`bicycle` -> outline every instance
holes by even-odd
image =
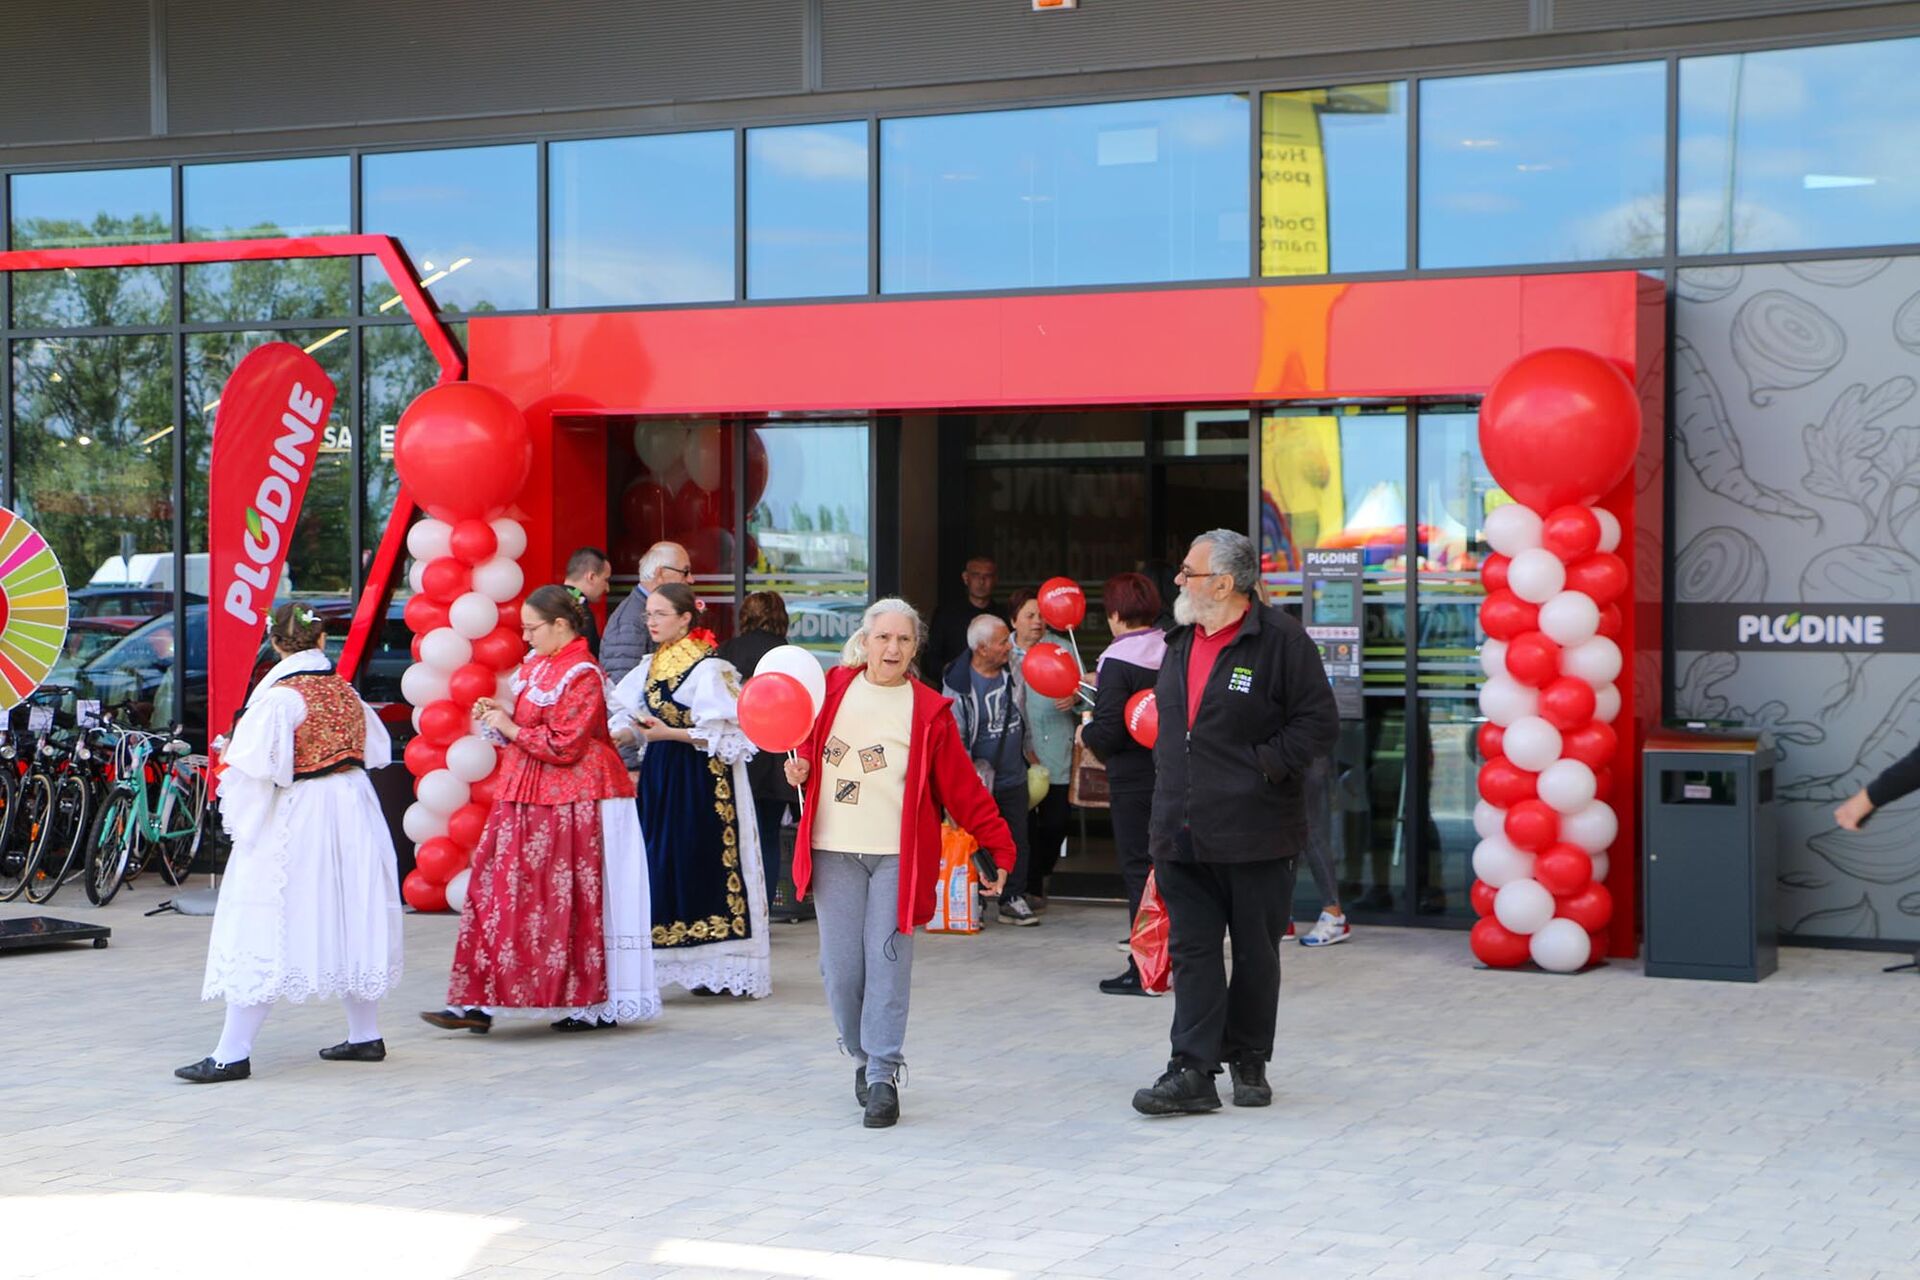
[[[38,905],[48,902],[63,884],[81,873],[80,857],[93,806],[94,788],[90,775],[94,755],[88,731],[55,729],[36,746],[35,762],[25,781],[22,817],[28,821],[32,844],[25,871],[25,892],[28,902]]]
[[[31,846],[20,818],[24,778],[31,764],[32,742],[17,743],[11,739],[0,743],[0,903],[11,902],[21,894],[26,884],[26,872]]]
[[[107,776],[112,788],[95,814],[87,836],[84,887],[94,905],[106,905],[121,888],[142,873],[157,853],[161,877],[171,886],[184,884],[199,850],[206,805],[205,758],[193,757],[177,726],[167,735],[124,729],[113,746]]]

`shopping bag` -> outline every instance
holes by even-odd
[[[941,859],[937,882],[938,891],[934,914],[925,929],[931,933],[971,934],[979,932],[981,927],[977,909],[977,874],[971,865],[971,856],[979,846],[972,836],[951,823],[943,823],[941,839]]]
[[[1150,871],[1138,913],[1134,920],[1130,940],[1130,951],[1144,990],[1157,994],[1167,991],[1170,985],[1170,963],[1169,920],[1154,874]]]
[[[1068,804],[1080,808],[1109,808],[1110,804],[1107,770],[1103,762],[1090,750],[1076,742],[1072,752]]]

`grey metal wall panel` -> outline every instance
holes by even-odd
[[[151,113],[148,49],[149,23],[145,0],[7,0],[0,19],[0,145],[77,141],[145,135],[149,132]]]
[[[1013,76],[1286,56],[1304,53],[1394,47],[1525,35],[1529,28],[1529,0],[1464,0],[1452,4],[1423,0],[1084,0],[1072,12],[1034,12],[1026,0],[823,0],[823,82],[829,90],[993,79]]]
[[[172,132],[198,133],[593,108],[798,91],[802,85],[801,5],[794,0],[728,0],[722,5],[689,0],[569,0],[542,4],[520,0],[463,0],[458,5],[410,0],[334,0],[323,8],[280,10],[268,21],[258,0],[169,0],[167,48]]]
[[[1875,7],[1873,0],[1686,0],[1682,3],[1675,0],[1552,0],[1552,29],[1558,31],[1598,30],[1618,27],[1691,23],[1777,15],[1809,11]]]

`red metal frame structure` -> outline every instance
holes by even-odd
[[[466,363],[400,244],[391,236],[362,234],[313,237],[12,251],[0,254],[0,272],[201,264],[282,259],[372,257],[379,261],[441,369],[439,383],[462,379]],[[338,668],[350,676],[356,674],[385,611],[414,504],[402,486],[369,571],[369,576],[341,656]]]

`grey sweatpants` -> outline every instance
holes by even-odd
[[[819,929],[821,969],[829,1006],[843,1048],[867,1070],[868,1083],[897,1082],[904,1063],[903,1046],[908,1013],[913,934],[898,932],[899,857],[816,850],[813,856],[812,887]]]

